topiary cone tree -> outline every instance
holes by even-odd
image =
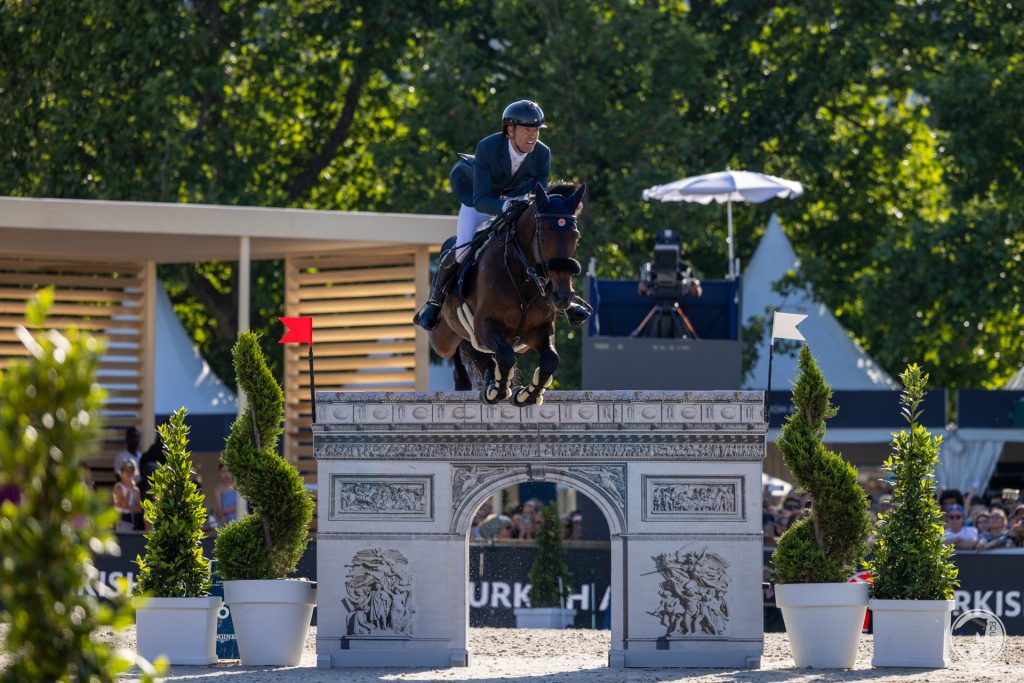
[[[941,437],[934,437],[918,422],[928,378],[916,364],[912,364],[899,376],[905,387],[901,396],[902,412],[910,427],[894,436],[891,453],[883,466],[893,475],[893,505],[891,511],[879,516],[873,559],[865,564],[873,576],[872,597],[877,599],[900,600],[948,600],[953,598],[955,589],[959,584],[957,577],[958,571],[952,560],[953,546],[944,542],[942,513],[936,501],[934,471],[938,460]]]
[[[562,597],[569,593],[571,577],[568,568],[565,551],[561,539],[562,526],[555,503],[551,502],[542,509],[539,528],[536,536],[537,554],[528,576],[531,586],[529,594],[531,607],[562,607]]]
[[[184,423],[186,412],[182,407],[170,419],[168,423],[158,427],[167,459],[154,474],[152,487],[153,499],[143,501],[145,520],[153,527],[146,539],[146,555],[135,558],[139,568],[135,592],[161,598],[181,598],[204,597],[209,595],[211,583],[209,562],[203,555],[201,543],[205,535],[202,527],[206,517],[204,497],[190,477],[192,470],[192,460],[187,449],[189,429]]]
[[[793,525],[780,538],[773,556],[778,584],[846,582],[857,569],[866,553],[870,525],[867,496],[857,482],[856,469],[823,444],[826,420],[835,415],[836,410],[830,403],[832,393],[807,346],[800,353],[800,373],[793,390],[792,399],[796,409],[783,426],[778,446],[800,489],[810,492],[812,505],[810,514]]]
[[[233,348],[233,359],[238,386],[245,392],[247,406],[233,424],[220,460],[234,475],[236,490],[247,500],[252,514],[230,523],[219,532],[215,544],[218,574],[227,580],[280,579],[293,572],[308,543],[308,528],[312,515],[313,503],[296,468],[284,460],[277,452],[277,442],[282,430],[284,400],[282,391],[268,368],[256,333],[243,332]]]

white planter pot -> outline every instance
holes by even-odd
[[[572,626],[576,613],[576,609],[565,609],[557,607],[550,608],[514,608],[517,628],[563,629]]]
[[[221,606],[221,597],[211,597],[193,598],[167,598],[133,599],[132,603],[136,610],[137,642],[137,653],[151,662],[161,655],[166,656],[172,665],[207,665],[217,662],[216,639],[218,612]]]
[[[907,667],[944,668],[950,666],[951,632],[950,616],[954,606],[954,600],[885,600],[873,599],[868,603],[873,613],[874,649],[872,665],[876,667]]]
[[[295,580],[240,580],[224,582],[225,601],[230,608],[242,666],[260,665],[293,666],[300,663],[306,636],[315,604],[315,583]]]
[[[800,668],[851,668],[855,665],[857,650],[867,606],[869,585],[865,583],[825,583],[821,584],[775,584],[776,603],[782,612],[796,666]]]

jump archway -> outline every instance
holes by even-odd
[[[609,666],[617,667],[758,667],[763,647],[762,608],[761,468],[766,445],[760,392],[557,392],[540,407],[521,409],[508,405],[486,406],[462,394],[318,394],[314,443],[320,495],[318,526],[318,665],[325,667],[384,666],[431,667],[469,665],[471,654],[467,649],[467,533],[474,510],[495,490],[515,482],[538,480],[566,483],[591,498],[606,516],[611,536],[613,614]]]

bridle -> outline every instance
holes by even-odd
[[[517,240],[518,218],[507,223],[507,230],[504,241],[505,251],[504,259],[506,270],[520,300],[520,319],[514,336],[518,341],[525,321],[527,309],[538,299],[543,297],[544,302],[554,311],[555,307],[550,300],[552,289],[551,273],[565,272],[577,276],[582,270],[580,263],[572,258],[554,257],[546,261],[542,260],[542,223],[547,223],[550,229],[562,235],[577,228],[577,220],[575,214],[561,213],[543,213],[537,212],[534,216],[533,264]],[[529,298],[513,274],[511,264],[513,254],[524,268],[526,275],[525,284],[532,283],[536,289],[536,293]]]

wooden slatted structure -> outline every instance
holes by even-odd
[[[126,427],[133,426],[145,432],[152,427],[152,418],[145,419],[148,363],[145,351],[147,306],[144,301],[148,291],[147,279],[152,277],[151,270],[137,263],[126,263],[20,258],[0,258],[0,367],[4,367],[16,358],[26,356],[28,352],[15,336],[15,327],[26,325],[25,312],[27,301],[43,287],[54,286],[55,301],[49,312],[47,327],[63,329],[73,326],[101,337],[107,342],[107,350],[100,363],[98,381],[107,391],[100,446],[88,462],[99,485],[115,481],[112,466],[113,458],[123,447]]]
[[[310,316],[314,318],[316,389],[320,391],[413,391],[426,388],[426,337],[410,322],[417,306],[417,285],[424,282],[429,256],[425,249],[408,245],[368,250],[353,250],[322,255],[291,257],[286,260],[286,316]],[[290,345],[286,348],[284,365],[286,409],[285,457],[297,465],[310,485],[316,482],[316,463],[312,453],[311,420],[307,347],[303,345]]]

